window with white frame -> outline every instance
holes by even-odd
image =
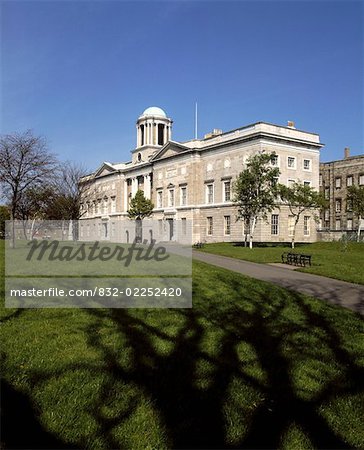
[[[307,171],[310,171],[311,169],[311,160],[309,159],[304,159],[303,162],[303,169]]]
[[[271,217],[271,234],[274,235],[278,235],[279,227],[279,215],[277,214],[272,214]]]
[[[330,195],[330,189],[331,188],[327,187],[325,189],[325,199],[329,199]]]
[[[279,166],[278,155],[276,155],[276,154],[272,156],[271,163],[272,166]]]
[[[310,187],[311,185],[311,181],[304,181],[304,186]]]
[[[335,210],[337,213],[341,212],[341,209],[342,203],[341,199],[336,199],[335,204]]]
[[[353,185],[353,177],[354,176],[350,175],[348,176],[347,177],[347,185],[348,187]]]
[[[346,211],[348,212],[352,212],[353,204],[352,199],[348,198],[346,200]]]
[[[183,206],[187,204],[187,188],[188,187],[185,186],[181,187],[180,194],[181,195],[180,200],[180,204]]]
[[[211,217],[207,217],[207,235],[212,235],[213,233],[213,218]]]
[[[224,234],[226,235],[230,235],[231,233],[231,216],[224,216]]]
[[[116,212],[116,197],[111,197],[111,212],[114,213]]]
[[[289,236],[293,236],[294,230],[295,217],[293,215],[289,215],[288,218],[288,234]]]
[[[322,186],[323,184],[323,178],[321,173],[319,176],[319,186]]]
[[[292,188],[295,182],[295,180],[293,179],[288,179],[288,184],[287,182],[288,186],[288,187]]]
[[[304,216],[304,234],[305,236],[309,236],[310,234],[310,216]]]
[[[329,221],[330,217],[330,210],[326,209],[328,210],[325,210],[324,217],[325,215],[325,221]]]
[[[287,167],[293,169],[297,168],[296,167],[296,158],[291,156],[288,156],[287,161]]]
[[[158,190],[157,193],[157,206],[158,208],[162,208],[163,206],[163,192],[162,190]]]
[[[347,221],[347,230],[352,230],[353,228],[353,222],[352,218],[348,218]]]
[[[213,203],[214,199],[214,187],[213,183],[208,183],[210,184],[206,184],[206,203]]]
[[[231,200],[231,181],[229,180],[223,182],[223,199],[226,203],[227,202]]]
[[[359,185],[364,185],[364,174],[360,174],[359,177]]]
[[[335,224],[335,229],[337,230],[341,230],[341,219],[336,219]]]
[[[341,188],[341,177],[336,177],[335,182],[335,187],[338,188],[336,189]]]
[[[175,192],[174,189],[169,189],[168,192],[168,205],[169,207],[173,207],[175,203],[175,195],[174,197]]]

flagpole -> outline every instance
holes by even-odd
[[[197,129],[198,124],[197,119],[198,110],[197,101],[195,103],[195,139],[197,139],[198,130]]]

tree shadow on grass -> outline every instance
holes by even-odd
[[[259,291],[245,290],[240,281],[232,281],[229,287],[235,292],[241,294],[241,302],[247,308],[240,308],[230,302],[225,306],[223,298],[212,300],[199,286],[195,286],[195,297],[205,304],[200,308],[175,312],[184,318],[183,324],[173,337],[148,324],[148,319],[126,310],[113,310],[110,316],[132,352],[133,363],[131,370],[120,370],[117,359],[117,352],[111,352],[90,329],[89,343],[101,351],[110,371],[127,382],[135,383],[151,398],[167,431],[172,448],[280,448],[285,431],[294,423],[300,427],[314,446],[318,448],[352,448],[349,444],[334,432],[326,421],[318,412],[319,407],[336,395],[344,395],[359,392],[362,386],[361,369],[355,365],[350,354],[342,347],[340,338],[322,314],[315,312],[302,296],[269,286]],[[294,362],[281,350],[286,340],[300,332],[309,333],[312,326],[318,327],[325,335],[324,344],[330,351],[341,369],[340,377],[331,380],[306,399],[299,394],[293,383],[291,369]],[[240,440],[227,439],[227,424],[229,420],[225,410],[226,403],[230,400],[229,388],[234,380],[240,380],[258,390],[264,398],[247,419],[248,430]],[[258,362],[266,376],[266,382],[262,382],[249,374],[249,363],[245,364],[239,356],[237,348],[242,343],[248,344],[253,348]],[[202,324],[205,320],[221,331],[217,350],[212,355],[205,351],[202,344],[206,330]],[[212,366],[207,388],[201,389],[197,383],[198,366],[202,361]],[[173,343],[173,350],[167,355],[161,355],[152,343],[155,336]],[[296,322],[284,317],[284,308],[293,298],[302,318]],[[313,349],[303,347],[295,351],[294,357],[303,357],[314,360],[320,359]],[[98,326],[102,326],[102,312],[95,310],[90,313],[101,319]],[[111,434],[112,428],[104,425],[103,429],[106,436]],[[217,277],[216,286],[227,281],[223,278]],[[106,393],[111,386],[105,386]],[[101,405],[106,398],[100,398]],[[247,413],[242,408],[240,414]],[[97,418],[102,423],[102,416]]]
[[[56,378],[79,369],[92,370],[95,376],[107,373],[97,391],[96,399],[82,413],[90,414],[97,423],[98,437],[103,449],[132,448],[128,437],[116,433],[116,429],[137,415],[142,401],[147,399],[156,413],[165,434],[164,445],[169,448],[281,448],[286,431],[294,424],[301,429],[312,446],[318,448],[351,448],[350,444],[335,432],[318,410],[321,406],[338,396],[357,394],[363,387],[363,370],[354,361],[355,356],[345,348],[340,335],[326,315],[325,308],[320,309],[303,296],[263,283],[259,283],[214,269],[209,275],[208,281],[199,276],[194,284],[194,308],[182,310],[87,310],[90,320],[85,330],[88,347],[97,351],[100,363],[96,367],[80,359],[80,363],[66,364],[58,372],[34,371],[31,377],[31,384],[39,386],[49,378]],[[328,377],[309,392],[299,391],[293,369],[300,360],[322,364],[334,364],[340,368],[337,375]],[[105,407],[111,405],[121,386],[131,386],[137,389],[112,416],[105,413]],[[42,441],[38,448],[63,448],[37,432],[33,441]],[[325,349],[324,354],[305,340],[312,337]],[[253,400],[238,398],[246,387],[253,395]],[[105,329],[113,334],[112,342],[105,340]],[[90,446],[90,442],[81,441],[76,443],[80,447]],[[314,373],[308,376],[313,383],[317,381]],[[241,351],[242,346],[249,349],[248,354]],[[122,357],[127,353],[128,364]],[[154,426],[145,422],[145,428]]]
[[[37,414],[31,401],[28,396],[14,389],[6,380],[1,380],[1,448],[8,449],[73,449],[74,447],[64,442],[46,430],[42,426],[37,418]]]

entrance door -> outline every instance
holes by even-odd
[[[171,241],[173,240],[174,232],[174,223],[173,219],[167,219],[167,220],[169,227],[168,232],[169,230],[169,240]]]

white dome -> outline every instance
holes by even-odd
[[[152,106],[154,107],[149,107],[144,111],[140,117],[149,116],[159,116],[165,118],[167,117],[166,114],[161,108]]]

